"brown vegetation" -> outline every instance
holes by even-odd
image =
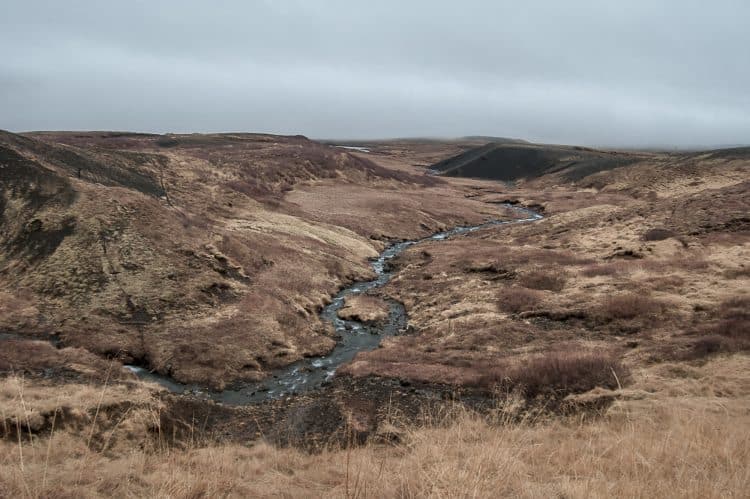
[[[104,451],[117,447],[127,449],[134,445],[149,446],[153,440],[151,430],[159,426],[159,414],[162,404],[153,397],[153,391],[132,379],[128,382],[118,382],[105,376],[101,385],[77,382],[60,384],[49,380],[42,382],[29,380],[16,374],[0,379],[0,441],[17,442],[19,446],[18,452],[23,453],[23,445],[27,442],[32,446],[39,443],[38,438],[63,431],[69,435],[82,439],[93,450]]]

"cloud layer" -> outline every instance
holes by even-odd
[[[298,0],[201,2],[186,0],[134,1],[130,2],[6,0],[0,8],[0,128],[15,130],[92,129],[189,132],[194,131],[260,131],[303,134],[314,137],[357,138],[421,136],[498,135],[550,142],[627,146],[691,146],[750,143],[750,1],[586,1],[390,1]]]

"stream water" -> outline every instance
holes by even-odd
[[[376,279],[356,282],[338,292],[331,302],[320,313],[321,320],[332,324],[339,338],[333,350],[326,356],[307,358],[273,372],[268,378],[258,382],[245,382],[221,392],[210,392],[196,386],[180,384],[169,378],[150,372],[143,368],[135,366],[124,366],[142,378],[156,382],[174,392],[182,393],[187,392],[232,405],[244,405],[318,388],[334,375],[337,367],[353,359],[357,352],[371,350],[377,347],[384,336],[399,334],[407,326],[407,316],[403,305],[395,301],[389,301],[390,310],[388,319],[383,323],[370,325],[353,320],[344,320],[338,317],[337,312],[342,307],[347,296],[361,294],[384,285],[393,277],[387,262],[397,256],[409,247],[427,241],[440,241],[494,226],[530,222],[543,218],[540,214],[528,209],[510,205],[505,205],[527,217],[521,219],[507,220],[495,220],[472,226],[461,226],[420,239],[395,243],[384,250],[371,264],[376,275]]]

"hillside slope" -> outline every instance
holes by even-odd
[[[14,134],[1,132],[0,145],[0,332],[24,336],[51,337],[64,345],[82,347],[94,353],[143,366],[182,381],[220,388],[233,380],[263,378],[270,369],[330,350],[335,341],[318,319],[317,312],[344,282],[370,275],[368,261],[384,243],[380,239],[429,232],[431,227],[483,216],[473,205],[483,205],[455,193],[464,210],[441,208],[440,180],[384,168],[372,162],[303,138],[250,134],[191,135],[165,136],[107,132]],[[343,186],[361,191],[356,216],[336,221],[313,210],[321,198],[315,194],[306,204],[285,200],[295,189],[313,193],[318,185]],[[424,206],[417,216],[391,223],[361,223],[366,220],[400,213],[413,194]],[[369,191],[386,193],[371,203]]]

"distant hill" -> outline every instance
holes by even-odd
[[[491,142],[497,144],[511,144],[515,143],[520,144],[530,144],[530,142],[522,139],[509,138],[505,137],[486,136],[478,135],[474,135],[472,136],[467,136],[461,137],[461,140],[476,141]]]
[[[640,154],[611,151],[603,151],[589,148],[573,146],[541,145],[503,139],[508,142],[492,142],[438,162],[430,168],[431,173],[439,175],[482,178],[506,181],[537,177],[545,174],[560,172],[566,180],[573,181],[597,172],[631,164],[641,158]]]

